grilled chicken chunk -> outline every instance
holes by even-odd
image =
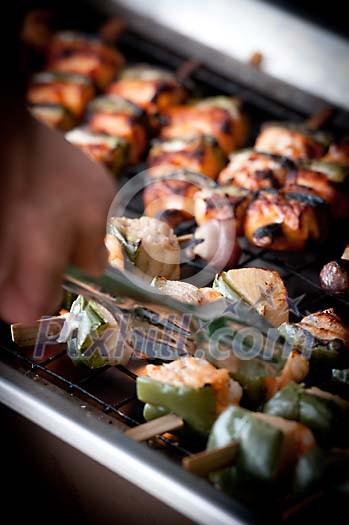
[[[179,104],[184,101],[186,94],[185,90],[176,79],[174,74],[169,71],[146,64],[140,64],[135,66],[130,66],[123,71],[119,79],[109,86],[108,93],[120,96],[136,104],[146,111],[152,116],[174,105]]]
[[[348,171],[345,167],[316,160],[301,162],[297,170],[289,173],[287,179],[287,184],[294,184],[309,188],[326,201],[330,206],[333,216],[338,219],[342,219],[347,218],[349,213],[348,206],[349,193],[348,176]]]
[[[78,147],[88,155],[93,160],[102,164],[116,174],[124,167],[127,162],[128,156],[128,143],[123,139],[102,134],[95,133],[83,128],[75,128],[67,133],[65,136],[67,140]]]
[[[173,226],[186,220],[192,220],[195,214],[194,203],[194,194],[204,188],[214,186],[214,183],[200,174],[192,172],[185,169],[172,171],[164,177],[155,180],[146,186],[143,192],[144,212],[146,216],[160,218]]]
[[[283,323],[279,328],[280,333],[291,346],[295,350],[301,351],[304,357],[311,360],[319,367],[328,371],[332,369],[342,369],[347,367],[349,362],[349,329],[335,312],[333,308],[314,313],[305,317],[298,323]]]
[[[175,138],[181,138],[197,134],[210,135],[215,137],[222,150],[227,154],[242,146],[246,139],[247,131],[247,126],[245,118],[240,109],[240,102],[233,98],[227,97],[212,97],[195,102],[190,105],[173,107],[164,112],[162,117],[162,121],[164,125],[161,132],[161,136],[166,139]]]
[[[340,317],[335,313],[333,308],[311,314],[303,318],[298,324],[303,328],[311,332],[311,333],[316,339],[326,341],[331,341],[336,339],[341,340],[347,349],[349,346],[349,328],[344,325]]]
[[[248,189],[252,191],[268,188],[281,188],[285,183],[288,172],[297,169],[293,162],[283,157],[279,157],[275,155],[258,152],[251,149],[247,149],[230,155],[230,161],[220,174],[218,178],[218,183],[223,185],[230,184]]]
[[[120,242],[130,261],[144,274],[150,277],[161,275],[169,279],[178,279],[180,271],[179,265],[180,261],[180,248],[176,237],[172,229],[165,223],[153,218],[143,217],[135,219],[131,219],[124,217],[114,217],[109,221],[108,228],[108,233],[116,237]]]
[[[95,91],[91,82],[88,78],[81,75],[57,72],[43,72],[35,75],[33,77],[27,93],[27,98],[28,102],[34,105],[39,104],[58,104],[68,109],[76,118],[80,118],[85,109],[88,102],[93,98]]]
[[[124,257],[121,243],[116,237],[108,233],[105,238],[105,245],[108,251],[108,261],[111,266],[117,269],[122,270],[124,269]]]
[[[265,125],[255,141],[255,148],[257,151],[286,156],[294,160],[303,159],[310,159],[321,158],[324,154],[330,142],[330,138],[327,134],[320,132],[314,132],[306,129],[304,126],[297,124],[277,122],[272,122]]]
[[[126,139],[130,145],[130,163],[135,164],[139,162],[147,144],[147,134],[145,114],[141,108],[130,102],[120,97],[113,95],[95,98],[88,106],[88,125],[91,130],[95,132],[104,133],[109,135]]]
[[[227,370],[223,368],[217,369],[206,360],[193,357],[185,357],[169,363],[161,365],[148,365],[146,368],[146,375],[154,380],[171,385],[184,388],[200,389],[204,387],[209,387],[213,389],[216,399],[216,413],[218,414],[222,412],[226,406],[233,404],[239,404],[242,396],[242,390],[239,384],[231,379]]]
[[[214,188],[206,188],[194,194],[194,201],[195,219],[198,225],[203,225],[206,221],[214,219],[222,220],[233,219],[235,222],[236,234],[240,236],[243,230],[243,225],[247,208],[252,197],[248,190],[231,185],[227,186]]]
[[[201,173],[213,179],[215,179],[225,164],[226,158],[214,137],[204,135],[202,136],[197,136],[154,141],[149,153],[148,160],[149,172],[150,176],[157,176],[158,172],[163,173],[162,168],[167,166],[170,171],[173,167],[181,168],[181,167]],[[161,169],[157,169],[159,165]]]
[[[61,105],[57,104],[45,104],[35,104],[30,106],[29,109],[31,113],[35,118],[53,128],[65,131],[72,129],[75,123],[75,120],[72,114],[68,109]]]
[[[61,32],[54,35],[51,41],[49,48],[47,64],[47,70],[79,74],[89,77],[93,83],[101,89],[105,88],[117,75],[124,63],[124,59],[121,54],[117,50],[98,39],[87,35],[71,32]]]
[[[327,208],[325,201],[306,188],[295,186],[290,186],[281,190],[269,189],[260,191],[247,210],[244,227],[245,235],[251,245],[272,250],[303,250],[309,241],[321,241],[326,234]]]

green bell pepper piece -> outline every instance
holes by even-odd
[[[143,416],[146,421],[150,421],[159,417],[161,417],[170,413],[169,409],[163,406],[153,405],[155,404],[146,403],[144,407],[143,414]]]
[[[81,295],[73,302],[70,312],[76,315],[80,314],[81,318],[77,330],[76,336],[70,337],[67,343],[69,356],[76,365],[83,364],[92,369],[105,366],[109,361],[109,356],[102,353],[98,343],[93,350],[94,343],[94,339],[98,339],[101,343],[101,336],[106,329],[110,326],[109,320],[105,318],[105,314],[99,305],[93,300],[88,301]]]
[[[336,403],[332,400],[321,397],[309,392],[301,385],[290,383],[276,394],[273,398],[268,401],[264,407],[263,412],[272,415],[299,422],[310,428],[320,443],[324,444],[330,444],[335,438],[341,418],[341,412]]]
[[[183,386],[176,386],[155,380],[147,376],[141,376],[137,378],[137,396],[140,401],[165,408],[183,419],[188,425],[201,434],[208,434],[216,418],[216,397],[214,392],[210,385],[205,386],[201,388],[191,388]]]
[[[252,375],[248,375],[245,373],[238,371],[230,374],[232,378],[240,384],[243,389],[243,396],[241,402],[241,406],[251,409],[256,409],[264,402],[267,391],[265,383],[264,377]]]
[[[281,430],[266,422],[256,418],[253,413],[240,407],[230,406],[221,414],[215,423],[210,434],[208,442],[208,449],[216,448],[225,446],[233,441],[237,441],[239,445],[234,468],[252,477],[270,482],[277,474],[281,465],[282,457],[282,448],[284,437]],[[222,476],[228,475],[221,471]]]

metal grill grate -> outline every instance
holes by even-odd
[[[20,349],[4,336],[2,340],[0,357],[14,366],[25,369],[28,373],[58,386],[67,393],[89,403],[106,414],[117,419],[129,427],[143,423],[142,405],[136,398],[135,381],[140,370],[150,360],[131,360],[128,367],[121,366],[107,367],[94,371],[84,368],[76,368],[61,345],[49,345],[44,359],[38,360],[33,359],[33,349]],[[315,251],[288,254],[276,253],[253,249],[245,243],[239,266],[258,266],[277,270],[283,278],[289,293],[294,321],[311,312],[332,306],[348,322],[349,301],[342,298],[332,297],[321,289],[318,277],[320,269],[324,263],[339,256],[343,249],[344,239],[343,232],[347,231],[347,223],[332,229],[333,234],[325,246]],[[251,140],[255,136],[261,123],[266,120],[277,119],[303,120],[305,116],[287,108],[250,90],[245,89],[232,80],[223,77],[201,66],[192,76],[204,95],[222,93],[238,95],[244,100],[252,125]],[[160,64],[169,68],[176,69],[184,63],[185,59],[163,49],[140,36],[130,32],[123,35],[119,46],[130,62],[143,61]],[[177,461],[189,453],[198,451],[204,444],[199,442],[189,442],[175,435],[163,435],[155,439]],[[192,272],[198,263],[186,263]],[[129,211],[142,213],[137,207]]]

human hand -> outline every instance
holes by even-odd
[[[93,162],[56,132],[26,116],[23,123],[24,131],[16,135],[1,152],[2,188],[0,198],[0,317],[7,322],[31,322],[43,315],[52,313],[59,303],[62,276],[68,263],[73,264],[92,276],[102,273],[107,261],[107,256],[104,241],[107,213],[116,191],[111,176],[101,167]]]

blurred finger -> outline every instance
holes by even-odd
[[[92,276],[98,276],[102,274],[107,264],[107,251],[104,243],[106,224],[104,218],[102,220],[98,220],[93,223],[87,224],[83,224],[77,234],[72,251],[71,262],[83,271]]]

